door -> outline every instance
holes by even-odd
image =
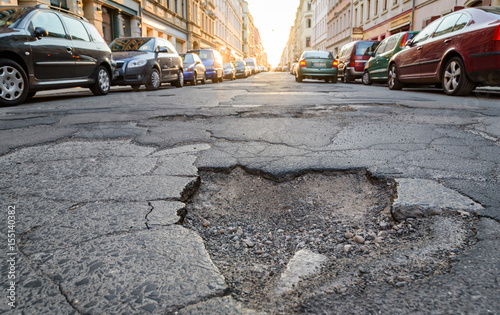
[[[71,17],[62,16],[62,19],[71,38],[73,47],[73,56],[75,63],[75,77],[80,78],[87,78],[91,76],[96,68],[99,57],[98,55],[101,51],[98,51],[95,43],[91,39],[85,27],[82,22]]]
[[[177,79],[177,69],[181,68],[175,65],[178,61],[174,59],[177,55],[173,49],[172,45],[169,45],[169,42],[163,39],[157,39],[157,58],[160,64],[161,70],[162,81],[171,81]]]
[[[389,39],[384,39],[380,44],[375,51],[373,59],[370,62],[369,71],[371,78],[371,79],[375,80],[380,79],[381,75],[381,70],[382,72],[380,65],[381,54],[385,53],[385,48]],[[387,69],[383,70],[387,72]]]
[[[376,64],[377,66],[377,78],[385,80],[388,78],[388,63],[393,54],[397,44],[401,36],[402,35],[395,35],[397,36],[392,36],[384,40],[387,43],[383,49],[382,53],[377,56]]]
[[[455,45],[458,44],[459,40],[457,30],[462,28],[468,23],[469,19],[466,14],[456,13],[458,14],[451,14],[445,17],[432,35],[422,46],[420,63],[421,65],[421,78],[439,78],[439,68],[442,59],[446,52]],[[454,27],[457,25],[464,25],[461,27]]]
[[[67,35],[61,20],[57,14],[50,12],[42,11],[34,16],[28,26],[30,32],[34,35],[34,31],[37,27],[41,27],[48,31],[48,35],[30,42],[34,65],[34,75],[37,80],[58,79],[69,79],[75,77],[75,62],[73,58],[73,47],[72,42]]]

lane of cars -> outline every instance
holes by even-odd
[[[356,41],[345,45],[336,57],[337,63],[337,75],[343,82],[348,83],[355,79],[362,78],[362,82],[367,85],[377,82],[386,82],[390,90],[400,90],[409,85],[433,85],[442,87],[445,94],[456,96],[467,96],[478,86],[500,86],[500,7],[476,7],[459,10],[444,16],[434,21],[419,32],[404,32],[393,35],[380,42],[376,41]],[[289,73],[295,75],[297,81],[301,82],[303,78],[301,67],[311,68],[303,54],[297,64],[293,64]],[[318,74],[315,78],[320,78]]]
[[[68,11],[44,4],[33,6],[0,6],[0,106],[11,106],[20,104],[34,96],[37,91],[76,87],[87,87],[96,95],[107,95],[112,85],[131,86],[135,91],[144,86],[148,90],[158,90],[163,83],[169,83],[179,88],[184,86],[185,81],[195,86],[199,81],[204,85],[208,79],[217,84],[225,79],[231,80],[257,73],[261,70],[254,58],[223,64],[222,57],[218,51],[211,49],[190,50],[180,55],[168,40],[155,37],[140,37],[118,38],[108,45],[94,26],[84,18]]]

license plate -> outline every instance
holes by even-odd
[[[315,62],[317,63],[313,63],[312,66],[315,67],[325,67],[326,65],[326,63],[322,62]]]

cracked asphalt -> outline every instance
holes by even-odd
[[[166,85],[156,92],[119,87],[106,96],[94,98],[87,89],[72,89],[39,93],[32,101],[17,107],[0,108],[1,280],[4,293],[0,299],[0,314],[256,314],[265,313],[368,314],[384,313],[399,314],[500,314],[500,178],[499,173],[500,139],[500,92],[486,88],[472,97],[446,97],[440,90],[427,88],[392,91],[381,85],[337,84],[309,81],[299,84],[288,73],[263,73],[246,79],[177,89]],[[332,290],[294,292],[293,302],[300,306],[289,309],[239,299],[211,255],[205,236],[183,224],[191,199],[202,186],[200,171],[228,172],[238,167],[262,177],[280,181],[311,170],[318,172],[358,172],[379,180],[394,183],[393,205],[376,224],[388,223],[384,231],[396,230],[416,218],[431,225],[430,244],[435,244],[436,252],[447,250],[446,271],[408,281],[404,284],[378,282]],[[264,292],[275,292],[274,298],[286,305],[288,295],[279,295],[280,288],[315,286],[325,272],[323,287],[332,287],[343,266],[354,264],[357,256],[325,257],[306,247],[284,262],[284,267]],[[465,248],[453,243],[453,226],[467,226],[473,237]],[[345,245],[357,247],[346,235]],[[278,279],[295,279],[284,284]]]

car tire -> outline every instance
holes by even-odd
[[[146,85],[146,89],[149,91],[158,90],[161,84],[161,78],[160,73],[157,68],[153,68],[149,76],[148,81]]]
[[[299,75],[295,75],[297,76],[295,77],[297,82],[302,82],[303,80],[303,76]]]
[[[366,85],[372,85],[373,83],[373,81],[372,81],[368,72],[369,71],[365,71],[363,74],[362,79],[363,84]]]
[[[343,78],[343,82],[346,83],[351,83],[351,81],[352,81],[350,76],[348,72],[346,71],[344,74]]]
[[[325,80],[324,78],[325,83],[329,83],[330,81],[329,77],[328,79],[327,77]]]
[[[25,101],[29,93],[28,78],[23,68],[17,63],[9,59],[0,59],[0,106],[12,106],[20,104]]]
[[[178,74],[177,72],[178,77],[176,81],[172,82],[174,83],[172,84],[178,88],[182,88],[184,84],[184,77],[183,72],[182,70],[178,70]]]
[[[221,77],[220,77],[218,82],[222,83],[224,80],[224,76],[222,73]]]
[[[338,81],[338,76],[336,76],[332,78],[331,82],[334,84],[336,84]]]
[[[442,86],[445,94],[453,96],[466,96],[470,94],[476,88],[476,84],[469,79],[466,72],[465,66],[461,58],[457,57],[452,57],[446,64],[442,72],[442,78],[441,76]]]
[[[217,76],[212,79],[212,83],[218,83],[219,82]]]
[[[90,86],[90,90],[91,90],[93,94],[99,96],[108,94],[110,89],[110,84],[111,82],[110,75],[107,69],[103,66],[99,66],[97,69],[95,79],[94,77],[95,82]]]
[[[207,81],[206,76],[206,71],[203,75],[203,77],[201,81],[201,84],[206,84],[206,79]]]
[[[190,84],[194,86],[197,85],[197,80],[198,82],[197,76],[198,76],[196,72],[194,72],[193,75],[193,80],[190,81]]]
[[[399,81],[396,64],[394,63],[392,63],[389,68],[388,75],[388,86],[390,90],[401,90],[404,86],[404,84]]]
[[[131,85],[132,90],[136,92],[137,91],[140,89],[141,85],[137,84],[133,85]]]
[[[27,95],[26,100],[25,98],[25,102],[30,100],[36,95],[36,91],[32,91],[34,92],[29,92]]]

